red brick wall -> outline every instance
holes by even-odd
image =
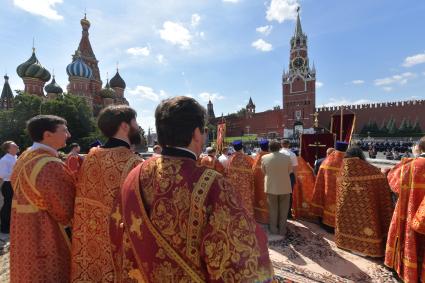
[[[356,123],[354,133],[359,133],[365,124],[366,124],[370,121],[376,121],[380,128],[383,122],[383,121],[388,122],[389,119],[394,118],[397,128],[404,118],[409,119],[411,123],[414,123],[418,118],[422,131],[425,131],[425,100],[417,100],[415,101],[389,102],[390,103],[377,103],[357,105],[349,105],[344,108],[356,113]],[[321,107],[316,109],[319,114],[318,118],[321,126],[329,128],[332,114],[335,113],[340,113],[339,107]]]
[[[282,110],[273,110],[252,114],[252,117],[241,117],[229,116],[225,117],[227,131],[226,136],[241,136],[248,133],[247,125],[249,128],[249,134],[266,135],[271,132],[275,132],[281,137],[283,132],[282,123]],[[216,118],[216,122],[221,120],[221,118]]]

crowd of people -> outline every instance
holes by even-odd
[[[155,117],[158,143],[152,156],[144,160],[133,150],[140,141],[136,111],[126,105],[105,107],[98,116],[98,128],[107,139],[105,144],[95,143],[87,155],[81,156],[79,144],[71,144],[71,151],[63,162],[59,157],[58,150],[64,147],[71,135],[63,118],[50,115],[40,115],[28,120],[27,131],[34,144],[17,157],[19,147],[12,141],[3,142],[2,149],[7,153],[0,161],[0,179],[4,201],[1,211],[1,233],[10,233],[10,282],[274,282],[274,273],[268,251],[268,240],[285,239],[288,217],[318,222],[327,230],[335,233],[335,242],[338,247],[364,256],[385,257],[385,264],[396,271],[404,282],[417,282],[425,279],[425,148],[425,137],[417,143],[418,156],[404,159],[391,170],[383,172],[367,162],[360,146],[339,142],[327,152],[327,157],[315,161],[315,171],[306,161],[291,150],[289,141],[260,140],[260,151],[253,157],[244,153],[242,141],[236,141],[219,152],[213,147],[204,148],[208,132],[205,109],[193,98],[179,96],[162,101],[156,108]]]
[[[356,142],[356,145],[362,149],[363,151],[368,152],[368,157],[373,159],[377,157],[378,153],[382,153],[387,160],[400,160],[403,158],[413,157],[413,153],[412,150],[415,143],[411,141],[391,141],[387,140],[381,141],[372,141],[360,140]]]

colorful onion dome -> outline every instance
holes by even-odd
[[[126,84],[125,82],[120,75],[118,69],[115,75],[111,78],[110,83],[110,87],[114,88],[116,87],[124,89],[126,88]]]
[[[104,88],[100,91],[100,95],[104,98],[114,98],[115,96],[115,90],[111,88],[109,83],[109,79],[107,79],[107,82]]]
[[[48,70],[44,68],[38,60],[35,54],[35,50],[33,47],[33,52],[31,57],[25,62],[21,64],[17,67],[17,73],[19,77],[24,78],[28,77],[31,78],[39,79],[45,82],[49,81],[51,77],[51,76]]]
[[[68,75],[71,76],[80,77],[90,79],[92,78],[92,71],[90,67],[85,63],[81,57],[80,52],[81,51],[77,51],[76,53],[75,60],[67,66],[66,70]]]
[[[44,89],[45,89],[46,93],[50,93],[59,94],[63,93],[63,91],[61,87],[56,83],[54,75],[51,83],[47,84]]]

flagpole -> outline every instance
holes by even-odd
[[[341,108],[341,112],[340,125],[340,141],[344,141],[342,140],[343,132],[343,107],[341,104],[340,110]]]

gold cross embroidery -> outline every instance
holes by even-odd
[[[130,233],[135,232],[138,237],[141,238],[142,238],[141,227],[142,223],[142,219],[141,218],[137,218],[134,214],[133,212],[131,215],[131,221],[132,223],[130,227]]]
[[[118,227],[120,223],[121,219],[122,218],[118,207],[117,207],[114,213],[111,215],[113,220],[114,220],[116,226]]]

